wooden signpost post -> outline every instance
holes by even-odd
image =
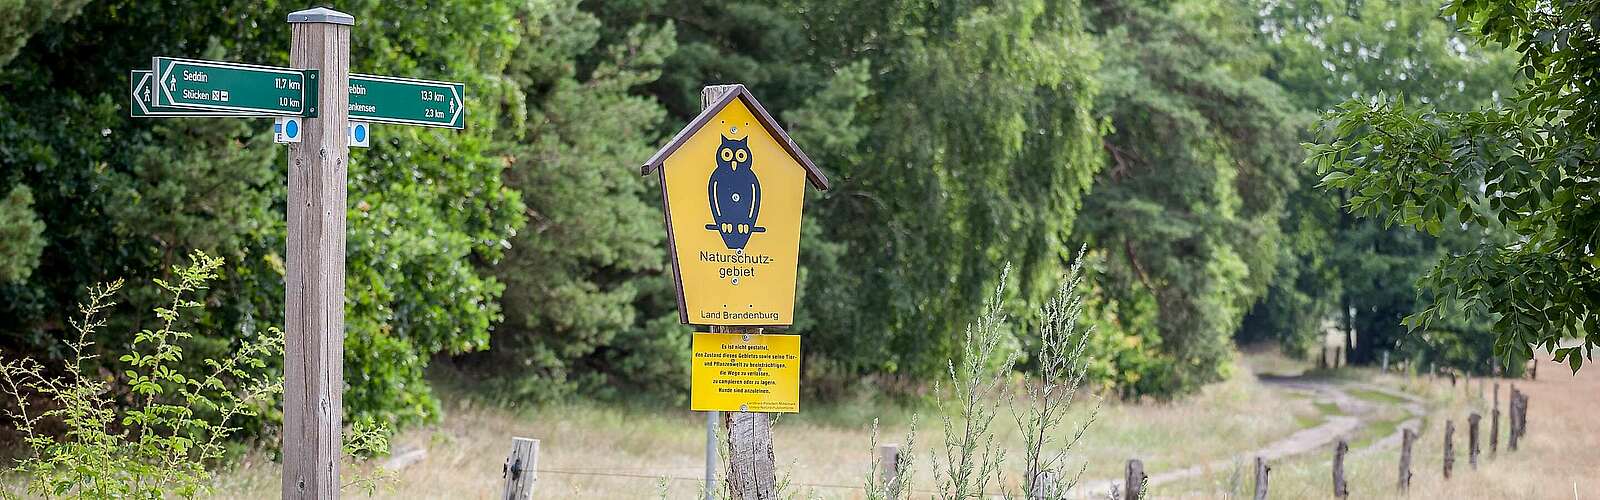
[[[465,127],[465,87],[458,83],[350,74],[349,43],[354,17],[331,9],[317,8],[288,14],[291,27],[290,68],[164,57],[153,58],[151,69],[130,72],[130,117],[275,117],[283,128],[274,132],[289,146],[285,287],[285,358],[282,498],[338,498],[342,416],[342,354],[344,335],[344,277],[349,146],[365,147],[370,136],[366,121],[457,129]]]
[[[694,335],[691,409],[708,412],[706,496],[711,499],[715,486],[717,412],[729,412],[723,420],[729,435],[728,489],[735,498],[773,498],[776,484],[769,412],[798,412],[799,338],[765,333],[765,329],[792,326],[801,217],[806,183],[825,190],[830,186],[826,177],[795,144],[780,125],[742,85],[707,86],[702,92],[702,112],[641,167],[642,176],[657,175],[663,193],[665,220],[682,324],[710,326],[710,332]]]

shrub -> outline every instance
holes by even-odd
[[[96,356],[91,338],[107,322],[103,312],[115,305],[113,298],[124,286],[123,280],[89,287],[87,302],[79,304],[77,316],[70,321],[77,337],[65,341],[69,354],[54,372],[33,358],[0,359],[0,391],[14,399],[14,407],[5,409],[5,415],[23,434],[28,453],[10,471],[28,476],[27,493],[45,497],[100,498],[133,498],[192,497],[206,492],[210,476],[207,466],[221,461],[240,417],[252,416],[273,404],[283,389],[282,376],[269,368],[269,362],[283,356],[284,336],[276,327],[242,340],[227,358],[201,360],[208,369],[202,374],[185,374],[176,369],[194,333],[184,330],[183,315],[203,306],[195,297],[215,278],[224,260],[194,251],[189,266],[174,266],[175,281],[155,280],[166,302],[154,310],[159,328],[135,332],[129,353],[120,356],[122,380],[106,371],[104,380],[85,373]],[[347,454],[366,455],[386,449],[385,430],[359,427],[348,433]],[[35,408],[35,396],[48,400],[48,408]],[[358,480],[353,484],[369,484],[371,480]]]
[[[204,360],[211,372],[191,377],[171,369],[183,356],[182,342],[193,336],[180,325],[182,312],[202,306],[191,297],[213,280],[223,261],[195,251],[190,266],[174,266],[175,282],[155,281],[168,301],[154,310],[161,326],[136,332],[131,352],[118,358],[127,366],[125,391],[116,391],[109,382],[83,374],[85,366],[96,356],[90,349],[94,332],[105,324],[104,310],[114,305],[112,298],[123,286],[123,280],[88,287],[88,303],[79,305],[79,317],[71,319],[76,338],[65,342],[71,352],[55,376],[34,358],[0,360],[0,389],[15,399],[16,407],[5,412],[24,434],[29,453],[13,469],[29,476],[28,492],[44,496],[91,497],[159,497],[169,494],[188,497],[201,493],[209,476],[204,465],[223,457],[227,437],[238,429],[227,425],[234,416],[255,414],[258,406],[282,390],[282,380],[266,372],[266,360],[283,354],[283,335],[275,328],[242,342],[230,358]],[[52,407],[38,411],[29,400],[30,393],[48,398]],[[44,426],[58,420],[64,432],[58,437],[42,433]],[[133,402],[119,410],[118,400]]]

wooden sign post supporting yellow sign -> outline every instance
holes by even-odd
[[[711,333],[696,333],[693,347],[691,408],[708,412],[706,497],[712,499],[715,484],[717,411],[725,411],[729,438],[728,490],[737,498],[773,498],[777,489],[768,412],[798,412],[799,337],[761,333],[765,327],[786,327],[793,323],[801,218],[806,182],[825,191],[829,186],[827,178],[794,143],[778,123],[742,85],[720,85],[702,89],[702,112],[642,166],[642,175],[656,174],[660,182],[681,323],[711,326]]]

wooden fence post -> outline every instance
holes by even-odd
[[[1512,384],[1507,402],[1508,410],[1508,452],[1515,452],[1518,448],[1519,437],[1517,426],[1519,407],[1518,403],[1519,399],[1519,392],[1514,384]]]
[[[1255,459],[1255,487],[1253,500],[1266,500],[1268,497],[1268,481],[1270,470],[1263,457],[1257,456]]]
[[[537,465],[539,445],[539,440],[518,437],[514,437],[511,450],[504,463],[503,468],[504,487],[502,498],[506,500],[528,500],[532,498],[532,494],[537,480]]]
[[[1028,496],[1029,500],[1052,500],[1062,497],[1062,492],[1058,490],[1059,486],[1059,478],[1053,473],[1049,471],[1044,471],[1039,473],[1033,478]]]
[[[1519,391],[1516,399],[1517,413],[1515,431],[1519,441],[1526,435],[1527,417],[1527,408],[1528,398],[1526,394]]]
[[[1478,465],[1479,445],[1479,423],[1482,416],[1474,412],[1469,415],[1469,462],[1472,468],[1476,470]]]
[[[1491,422],[1489,430],[1490,455],[1493,456],[1497,453],[1498,441],[1498,427],[1501,412],[1499,406],[1499,392],[1500,387],[1498,382],[1494,383],[1493,398],[1493,409],[1491,415]]]
[[[1399,466],[1398,489],[1403,492],[1408,490],[1412,474],[1411,469],[1412,448],[1417,434],[1412,430],[1408,428],[1402,428],[1402,445]]]
[[[1142,495],[1142,487],[1146,477],[1144,471],[1142,462],[1137,459],[1131,459],[1127,461],[1125,474],[1124,491],[1124,500],[1138,500]]]
[[[1443,467],[1443,477],[1448,480],[1451,476],[1454,459],[1453,439],[1454,425],[1453,420],[1447,420],[1444,432]]]
[[[353,16],[324,8],[289,13],[287,21],[291,24],[290,67],[319,71],[316,94],[321,110],[304,120],[302,142],[288,144],[287,169],[284,330],[285,334],[282,446],[283,456],[281,498],[337,499],[339,495],[341,446],[344,337],[348,136],[347,117],[350,30],[354,23]]]
[[[1348,451],[1348,445],[1345,439],[1340,439],[1336,446],[1332,467],[1333,483],[1333,493],[1336,498],[1346,498],[1349,496],[1344,474],[1344,460],[1345,456]]]
[[[891,499],[898,498],[898,490],[899,486],[898,475],[900,463],[899,458],[899,446],[895,444],[885,444],[879,446],[879,473],[885,497]]]

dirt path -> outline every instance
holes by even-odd
[[[1411,415],[1400,426],[1416,428],[1426,414],[1424,402],[1417,397],[1387,388],[1367,383],[1298,377],[1261,376],[1261,382],[1274,390],[1287,390],[1311,395],[1316,402],[1334,404],[1342,414],[1327,416],[1321,424],[1303,429],[1260,448],[1241,452],[1227,458],[1174,470],[1148,471],[1147,488],[1200,476],[1208,471],[1223,470],[1252,464],[1257,456],[1272,461],[1330,448],[1335,441],[1353,436],[1362,429],[1377,422],[1379,410],[1386,405],[1351,396],[1347,390],[1359,389],[1381,393],[1404,400],[1399,406]],[[1081,482],[1075,489],[1079,498],[1104,497],[1109,490],[1121,491],[1123,479],[1104,479]],[[1364,454],[1398,445],[1399,437],[1395,435],[1382,438],[1352,453]]]

